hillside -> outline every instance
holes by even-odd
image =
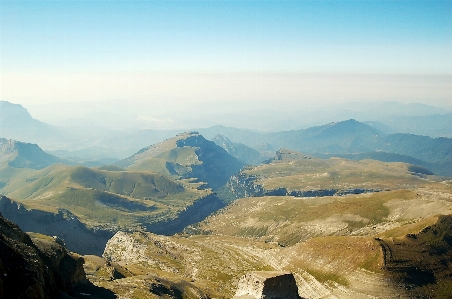
[[[450,297],[452,290],[452,283],[450,280],[452,269],[452,215],[442,215],[438,217],[436,222],[422,229],[421,231],[394,238],[388,237],[384,234],[377,238],[382,248],[384,255],[384,267],[395,282],[407,284],[413,294],[419,296],[429,296],[435,298],[446,298]]]
[[[405,155],[389,153],[379,151],[381,152],[373,152],[353,154],[314,154],[314,156],[321,158],[340,157],[353,160],[360,160],[369,159],[381,161],[386,162],[402,162],[422,167],[431,171],[432,173],[445,176],[452,176],[452,159],[446,159],[432,162],[428,162]]]
[[[67,166],[59,164],[40,170],[19,170],[9,167],[0,172],[0,179],[3,183],[0,192],[20,203],[21,209],[8,209],[8,213],[22,226],[35,227],[42,233],[53,233],[66,240],[73,250],[80,244],[85,244],[86,249],[81,252],[99,253],[98,249],[105,245],[106,239],[119,230],[145,230],[165,234],[171,234],[182,230],[185,226],[199,221],[211,213],[223,207],[224,203],[208,190],[198,190],[199,184],[192,184],[181,181],[177,182],[158,173],[132,171],[104,170]],[[67,235],[64,230],[53,229],[42,223],[47,221],[50,227],[62,217],[70,219],[74,218],[81,226]],[[98,244],[92,244],[93,232],[105,233],[103,237],[97,236]],[[65,226],[65,221],[61,220],[61,227]],[[7,209],[4,204],[0,208]]]
[[[389,135],[380,140],[378,145],[380,150],[384,152],[389,152],[414,157],[424,161],[431,162],[435,161],[452,160],[452,138],[432,138],[427,136],[423,136],[408,134],[403,134],[399,133]]]
[[[272,250],[258,250],[256,244],[245,252],[253,252],[276,269],[295,273],[301,296],[305,298],[328,298],[333,295],[339,298],[391,298],[397,295],[401,298],[445,298],[443,294],[449,294],[452,286],[448,277],[450,273],[450,222],[450,216],[437,218],[439,214],[452,214],[452,186],[449,181],[439,182],[435,179],[406,173],[407,165],[399,163],[382,163],[374,161],[366,161],[359,167],[336,169],[335,175],[346,185],[348,178],[347,173],[356,169],[372,171],[366,179],[370,184],[385,183],[385,191],[356,194],[336,194],[329,196],[320,193],[303,194],[299,197],[286,194],[272,196],[253,194],[254,197],[242,198],[198,224],[185,230],[189,234],[200,234],[218,238],[242,238],[279,246]],[[311,157],[291,152],[284,152],[269,164],[244,170],[254,179],[265,187],[301,190],[307,182],[320,183],[325,190],[335,189],[339,183],[322,179],[328,171],[321,162]],[[305,170],[311,170],[303,178],[297,170],[297,159],[304,162]],[[390,250],[392,258],[386,259]],[[382,242],[389,245],[383,247]]]
[[[378,236],[389,235],[401,238],[408,234],[444,231],[446,241],[451,227],[443,224],[441,230],[436,228],[437,217],[432,215],[443,212],[452,212],[450,201],[451,189],[450,184],[433,198],[429,192],[438,192],[434,188],[425,190],[422,195],[412,191],[383,192],[370,195],[352,195],[345,197],[324,197],[312,199],[287,197],[249,198],[239,200],[233,206],[210,218],[202,223],[207,229],[198,234],[165,237],[147,233],[117,233],[108,243],[103,255],[105,262],[110,262],[118,272],[124,273],[124,277],[115,278],[111,281],[102,278],[103,269],[91,261],[90,272],[89,278],[103,287],[123,296],[127,294],[140,298],[158,298],[164,294],[185,294],[190,298],[231,298],[236,290],[239,278],[244,274],[254,271],[286,271],[294,273],[301,298],[414,298],[421,295],[439,299],[452,285],[447,277],[449,269],[439,261],[449,256],[441,253],[429,261],[418,259],[425,269],[432,265],[441,271],[435,273],[435,282],[415,281],[417,287],[413,288],[413,281],[403,280],[405,274],[389,268],[385,260],[386,254]],[[304,239],[294,240],[294,232],[304,232]],[[416,252],[437,252],[423,245]],[[419,244],[425,244],[424,238],[419,237]],[[393,244],[399,244],[394,237]],[[428,291],[437,288],[438,292]]]
[[[190,132],[181,134],[157,144],[144,148],[125,160],[117,162],[116,165],[131,170],[158,172],[171,177],[179,179],[197,179],[198,182],[203,182],[207,183],[207,187],[217,189],[226,183],[230,176],[238,172],[244,164],[231,156],[223,149],[211,141],[206,140],[203,136],[196,132]]]
[[[84,167],[75,167],[60,165],[54,165],[42,170],[25,172],[19,176],[15,176],[0,190],[4,194],[21,202],[27,207],[50,211],[56,211],[60,208],[65,208],[91,226],[100,226],[132,228],[145,222],[152,223],[168,218],[173,218],[182,210],[209,193],[205,191],[197,190],[196,186],[184,185],[157,173],[96,170]]]
[[[70,162],[46,153],[37,145],[35,144],[26,143],[4,138],[0,138],[0,169],[8,166],[18,168],[22,168],[41,169],[54,164],[60,163],[71,164]]]
[[[302,130],[274,133],[270,135],[270,143],[280,148],[282,147],[306,153],[350,153],[371,151],[375,150],[375,142],[384,134],[372,127],[352,119],[345,121],[332,123]]]

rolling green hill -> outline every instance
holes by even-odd
[[[176,181],[161,174],[149,172],[109,170],[92,169],[80,166],[76,167],[57,164],[40,170],[20,169],[10,167],[4,168],[0,173],[1,188],[0,193],[13,199],[20,208],[12,209],[9,204],[0,205],[0,212],[7,212],[18,224],[40,233],[57,235],[66,241],[70,249],[85,253],[99,253],[99,249],[106,245],[105,234],[110,236],[119,230],[132,231],[149,231],[164,234],[172,234],[182,230],[185,226],[199,221],[224,206],[224,202],[209,190],[198,190],[199,185],[182,181]],[[49,227],[56,224],[56,219],[60,227],[74,227],[72,233],[66,233],[72,229],[63,231]],[[79,225],[71,226],[67,222],[74,218]],[[95,234],[105,232],[101,239]],[[80,249],[78,244],[85,244],[86,248]]]
[[[2,193],[21,202],[27,207],[50,211],[56,211],[60,208],[66,208],[83,221],[91,226],[115,226],[127,228],[132,228],[141,224],[157,222],[167,218],[173,218],[183,209],[192,204],[198,199],[206,195],[208,191],[201,191],[188,184],[184,185],[160,174],[147,172],[97,170],[84,167],[76,167],[61,165],[54,165],[44,169],[24,172],[11,178],[1,190]]]

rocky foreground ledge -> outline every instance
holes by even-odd
[[[87,284],[86,276],[83,267],[83,260],[81,256],[70,252],[64,247],[59,239],[41,235],[36,235],[32,238],[21,230],[17,225],[6,219],[0,213],[0,298],[34,298],[38,299],[51,298],[67,298],[68,295],[73,295],[75,287],[81,284]]]

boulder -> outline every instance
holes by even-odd
[[[234,299],[301,299],[301,298],[298,294],[298,288],[293,274],[288,272],[270,271],[258,271],[254,272],[251,272],[245,275],[240,278]]]

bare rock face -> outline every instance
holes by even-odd
[[[237,290],[234,299],[288,299],[302,299],[298,294],[298,288],[293,274],[287,272],[269,271],[257,271],[255,272],[251,272],[241,277],[239,281]]]
[[[33,298],[40,299],[63,298],[64,296],[71,295],[74,287],[80,284],[86,283],[86,277],[83,268],[83,259],[79,256],[69,252],[66,248],[54,241],[51,237],[42,236],[46,238],[32,238],[21,230],[17,225],[4,218],[0,215],[0,298]]]
[[[58,213],[54,213],[35,209],[27,209],[21,204],[5,196],[0,196],[0,213],[5,217],[21,227],[21,229],[25,231],[37,232],[46,235],[53,236],[57,236],[64,241],[65,247],[71,251],[81,254],[94,254],[101,255],[106,243],[113,233],[107,230],[98,230],[88,229],[76,216],[66,209],[59,209]]]

